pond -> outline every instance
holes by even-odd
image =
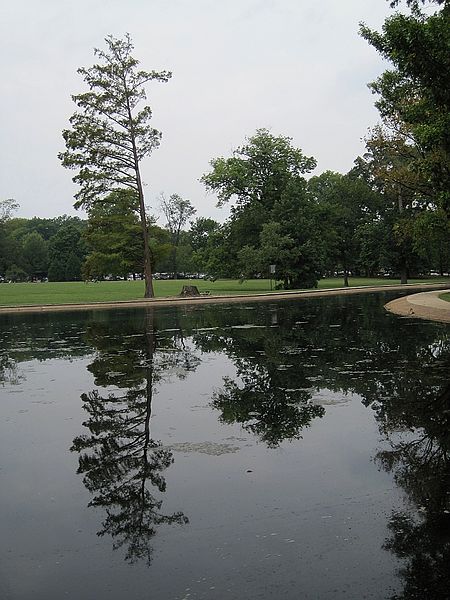
[[[282,599],[449,599],[450,565],[450,327],[386,314],[382,305],[395,295],[378,293],[277,302],[180,306],[149,309],[2,316],[0,322],[0,598],[7,600],[107,600]]]

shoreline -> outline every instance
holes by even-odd
[[[440,294],[449,288],[449,283],[435,284],[418,284],[407,284],[372,286],[359,286],[344,288],[328,288],[321,290],[314,289],[310,290],[277,292],[254,294],[209,295],[194,297],[184,297],[176,296],[160,298],[83,303],[32,305],[0,306],[0,314],[58,312],[64,311],[68,312],[84,310],[107,310],[121,308],[133,308],[167,306],[178,304],[196,304],[271,301],[311,298],[323,296],[381,292],[390,291],[402,291],[406,289],[427,290],[432,289]],[[396,312],[387,307],[398,300],[394,300],[384,307],[390,312]],[[410,313],[396,313],[405,316],[411,316]],[[449,308],[449,323],[450,321],[450,306]],[[414,312],[414,316],[420,316]],[[443,303],[450,304],[442,300]],[[406,299],[401,298],[397,301]]]
[[[444,323],[450,323],[450,302],[440,299],[439,296],[447,290],[421,292],[396,299],[391,301],[385,305],[385,309],[389,312],[405,318],[416,318]]]

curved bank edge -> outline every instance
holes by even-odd
[[[450,291],[450,290],[440,290],[417,293],[393,300],[385,305],[386,310],[394,314],[405,317],[413,318],[417,318],[445,323],[450,323],[450,302],[443,300],[438,296]]]

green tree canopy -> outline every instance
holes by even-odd
[[[450,4],[446,2],[434,2],[443,7],[431,14],[422,13],[417,0],[412,0],[409,4],[411,8],[411,14],[397,13],[385,20],[381,33],[361,25],[361,35],[385,58],[392,64],[393,68],[384,72],[370,87],[379,96],[376,104],[385,125],[397,133],[408,136],[407,142],[417,149],[418,156],[410,164],[419,177],[431,184],[435,197],[435,202],[449,212],[450,204],[450,91],[448,83],[450,68]],[[393,5],[399,4],[394,0]]]
[[[86,248],[80,230],[73,225],[67,225],[60,228],[55,236],[52,237],[49,243],[49,262],[48,277],[50,281],[71,281],[81,279],[81,265],[86,253]]]
[[[238,206],[246,206],[257,203],[261,209],[270,210],[292,178],[300,178],[315,168],[316,162],[314,158],[305,156],[301,150],[293,147],[290,138],[282,136],[275,136],[265,129],[259,129],[254,136],[248,138],[245,145],[236,149],[230,158],[218,158],[211,161],[212,171],[201,178],[207,189],[216,192],[220,205],[234,198]]]
[[[314,223],[314,210],[306,195],[306,181],[303,176],[316,166],[315,158],[305,156],[301,150],[293,147],[290,138],[273,135],[265,129],[259,129],[244,145],[236,150],[229,159],[219,158],[211,161],[212,171],[201,178],[208,190],[218,193],[219,205],[234,199],[229,222],[221,229],[222,248],[216,252],[215,264],[219,272],[224,270],[224,264],[234,264],[234,275],[252,276],[256,273],[268,274],[269,264],[275,263],[285,287],[311,286],[315,284],[319,275],[319,241],[316,235],[317,229]]]
[[[24,237],[23,244],[22,253],[25,265],[28,273],[31,277],[44,276],[47,274],[48,266],[48,251],[47,244],[39,233],[33,232]]]
[[[344,276],[344,285],[348,286],[348,278],[350,271],[354,271],[358,267],[360,247],[360,238],[358,234],[364,225],[373,221],[378,217],[381,201],[380,196],[363,180],[353,176],[328,171],[310,179],[308,183],[308,192],[318,207],[321,216],[320,220],[323,238],[326,243],[326,257],[328,265],[342,269]]]
[[[134,209],[136,202],[136,194],[130,190],[124,189],[114,191],[106,197],[105,201],[93,204],[88,214],[88,226],[84,235],[89,251],[83,269],[85,278],[98,278],[106,275],[125,276],[130,273],[142,273],[143,269],[142,248],[142,232],[138,216]]]
[[[161,210],[165,217],[167,229],[170,233],[172,248],[172,253],[171,262],[173,277],[177,279],[178,263],[177,256],[180,243],[180,237],[183,229],[188,222],[190,218],[194,216],[196,210],[188,199],[183,198],[177,194],[173,194],[168,198],[163,194],[161,194]]]

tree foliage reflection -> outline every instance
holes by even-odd
[[[83,474],[84,485],[94,495],[89,505],[104,508],[106,515],[98,535],[110,535],[114,540],[113,548],[126,547],[125,559],[131,563],[141,559],[150,564],[152,557],[151,539],[162,524],[186,524],[189,520],[181,511],[166,515],[162,509],[162,494],[167,490],[164,472],[174,461],[172,451],[151,436],[152,404],[156,386],[165,378],[172,376],[185,377],[187,372],[196,368],[199,360],[185,344],[182,329],[178,330],[176,337],[158,338],[153,310],[148,310],[143,318],[121,319],[116,322],[97,322],[88,329],[87,336],[97,351],[89,370],[95,375],[95,383],[100,386],[124,389],[123,393],[111,392],[102,395],[98,389],[82,395],[82,401],[89,418],[83,423],[90,433],[76,437],[71,449],[80,453],[78,473]]]
[[[221,411],[221,419],[227,423],[238,422],[272,446],[301,435],[302,428],[319,414],[308,409],[321,407],[313,404],[315,393],[322,387],[341,394],[355,393],[373,411],[387,446],[377,454],[377,462],[387,471],[392,473],[396,482],[406,493],[406,509],[392,512],[388,524],[390,535],[383,546],[401,561],[402,590],[393,596],[391,600],[448,600],[450,585],[450,400],[450,334],[445,326],[395,318],[379,311],[380,297],[366,295],[359,298],[357,308],[346,299],[334,298],[302,305],[302,315],[299,321],[300,307],[286,304],[276,309],[261,309],[251,320],[254,327],[243,327],[250,319],[242,308],[236,307],[222,314],[222,322],[216,318],[214,330],[200,336],[197,342],[204,350],[225,350],[236,366],[238,380],[225,378],[222,388],[215,393],[212,405]]]
[[[428,394],[419,399],[413,412],[404,406],[404,416],[400,434],[400,423],[397,424],[397,432],[393,431],[390,436],[390,448],[379,453],[378,460],[387,471],[392,472],[396,481],[407,493],[410,505],[408,510],[394,511],[389,522],[390,536],[384,547],[405,562],[400,572],[404,585],[402,593],[394,596],[393,600],[417,600],[430,597],[436,600],[448,600],[450,581],[449,569],[450,559],[450,384],[445,387],[438,390],[433,398]]]

